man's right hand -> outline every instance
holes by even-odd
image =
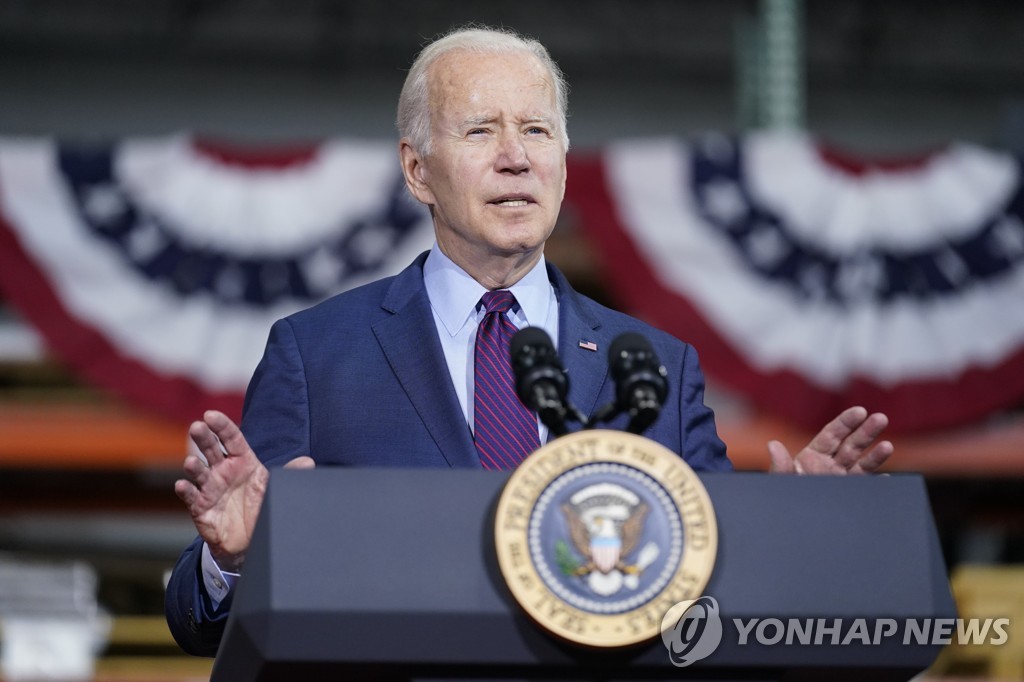
[[[191,423],[188,433],[204,457],[191,453],[185,460],[183,466],[185,478],[175,482],[175,492],[187,507],[199,534],[209,547],[213,557],[222,570],[238,573],[244,560],[264,496],[269,476],[268,471],[249,446],[238,426],[223,413],[211,410],[204,413],[203,420]],[[309,457],[298,457],[284,466],[291,468],[312,468],[315,462]]]

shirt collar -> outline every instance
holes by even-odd
[[[427,294],[435,313],[450,335],[455,336],[470,319],[475,319],[476,307],[487,290],[444,254],[435,242],[424,265],[423,274]],[[544,254],[528,273],[509,289],[515,297],[519,306],[516,316],[522,320],[523,324],[543,325],[548,318],[551,301],[551,284],[547,275]]]

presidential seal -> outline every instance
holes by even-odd
[[[576,643],[600,648],[623,647],[660,637],[663,616],[676,602],[699,598],[711,575],[717,550],[717,526],[711,501],[697,475],[678,455],[651,440],[629,433],[604,430],[586,430],[564,436],[537,450],[520,464],[503,489],[496,511],[495,537],[500,570],[513,596],[530,617],[550,633]]]

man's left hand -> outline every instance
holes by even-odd
[[[887,416],[881,413],[869,414],[864,407],[852,407],[847,409],[823,428],[796,456],[792,456],[781,442],[772,440],[767,444],[771,461],[771,473],[782,473],[838,475],[873,473],[889,458],[893,451],[893,444],[887,440],[875,442],[889,423]]]

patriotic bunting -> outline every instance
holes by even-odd
[[[274,320],[347,288],[399,271],[433,242],[429,214],[404,192],[394,144],[336,140],[288,159],[231,158],[229,154],[210,152],[186,137],[126,141],[101,148],[62,146],[39,140],[0,141],[0,282],[6,295],[43,334],[52,348],[90,380],[173,416],[189,421],[213,406],[238,417],[245,387],[260,357],[270,327]]]
[[[696,345],[710,380],[730,387],[769,411],[814,430],[848,404],[888,412],[896,432],[968,424],[1024,400],[1024,203],[1020,159],[977,147],[957,144],[906,166],[841,167],[808,136],[758,134],[615,142],[592,155],[571,153],[566,200],[602,259],[610,292],[623,308]],[[189,421],[213,406],[238,417],[242,396],[274,320],[345,289],[397,272],[433,242],[429,215],[403,189],[394,143],[339,139],[283,154],[227,150],[183,135],[89,147],[36,139],[0,139],[0,289],[41,332],[52,349],[91,381],[169,415]]]
[[[1024,398],[1024,200],[1018,159],[967,145],[956,145],[908,167],[855,172],[832,165],[809,138],[799,136],[753,135],[738,139],[713,134],[690,143],[678,140],[648,140],[611,144],[597,157],[575,159],[569,170],[569,196],[600,253],[623,305],[698,348],[706,372],[772,412],[815,430],[844,407],[855,404],[888,412],[896,431],[946,427],[978,419],[998,409],[1015,406]]]

